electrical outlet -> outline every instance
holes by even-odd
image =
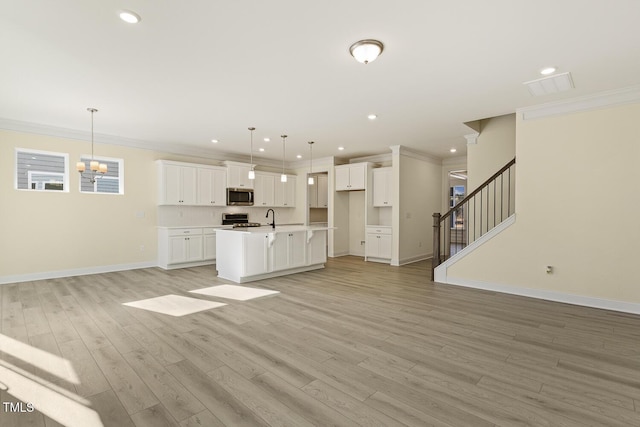
[[[366,241],[363,240],[361,241],[360,242],[361,245],[365,245]]]
[[[553,272],[553,266],[546,266],[546,273],[548,274],[552,274]]]
[[[139,250],[141,251],[139,252],[144,252],[145,248],[145,247],[144,245],[140,245]]]

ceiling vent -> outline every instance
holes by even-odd
[[[527,87],[532,96],[538,96],[560,92],[572,89],[574,86],[570,72],[558,74],[530,81],[524,83]]]

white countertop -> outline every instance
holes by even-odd
[[[300,225],[276,225],[276,228],[274,230],[271,226],[249,227],[245,228],[225,229],[219,231],[231,231],[235,233],[280,233],[300,231],[321,231],[325,230],[334,229],[335,227],[308,225],[310,226]]]
[[[231,229],[234,227],[231,225],[186,225],[182,226],[157,226],[158,229],[177,229],[198,228],[206,228],[227,229]]]

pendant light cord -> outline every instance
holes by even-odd
[[[283,143],[282,154],[282,175],[286,174],[285,173],[285,140],[287,137],[287,135],[281,135]]]
[[[87,109],[91,114],[91,142],[92,152],[91,159],[93,162],[94,158],[94,113],[98,111],[97,109],[93,108],[87,108]]]
[[[251,165],[250,167],[252,171],[253,169],[253,162],[252,158],[253,150],[253,132],[255,129],[255,127],[250,127],[247,129],[249,129],[251,133],[250,142],[250,160]]]

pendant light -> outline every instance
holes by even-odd
[[[309,141],[308,143],[310,148],[310,165],[308,181],[308,185],[314,185],[314,177],[310,174],[312,174],[312,147],[314,143],[313,141]]]
[[[254,180],[255,178],[255,174],[253,162],[252,158],[253,150],[253,132],[255,129],[255,127],[249,127],[248,130],[250,130],[251,136],[251,142],[250,163],[251,163],[249,172],[248,173],[248,179],[250,180]]]
[[[282,153],[282,173],[280,179],[282,183],[286,183],[287,181],[287,176],[285,173],[285,140],[287,137],[287,135],[281,135],[282,141],[282,148],[283,152]]]
[[[86,176],[93,185],[96,181],[96,179],[101,178],[108,170],[107,165],[94,160],[94,123],[93,119],[94,113],[98,111],[97,109],[93,108],[86,108],[91,114],[91,158],[89,166],[90,172],[89,170],[90,175]],[[77,170],[83,177],[83,174],[86,170],[86,165],[84,161],[79,161],[76,165]],[[101,175],[96,175],[97,172]]]

